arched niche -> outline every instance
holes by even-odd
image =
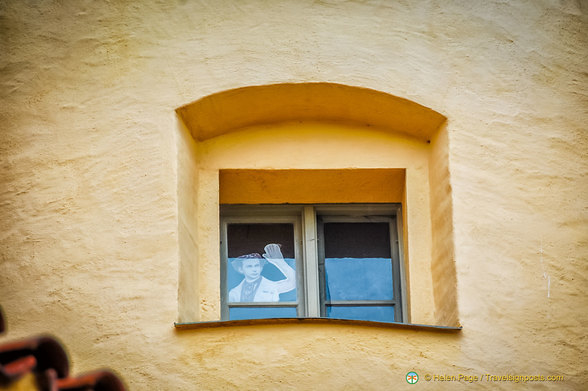
[[[203,141],[248,126],[263,124],[302,120],[342,122],[377,127],[392,132],[408,135],[424,141],[429,140],[444,122],[446,118],[437,112],[414,102],[375,90],[332,83],[287,83],[270,85],[243,87],[216,93],[180,107],[176,111],[196,141]]]
[[[271,203],[308,202],[302,196],[292,199],[296,186],[309,187],[313,183],[324,183],[323,177],[335,180],[335,188],[316,190],[316,202],[324,202],[330,191],[352,202],[402,202],[404,224],[403,233],[409,323],[458,326],[453,237],[453,217],[449,162],[449,145],[446,116],[414,102],[375,90],[332,83],[288,83],[238,88],[209,95],[178,108],[180,131],[178,154],[179,257],[180,261],[178,320],[183,323],[220,320],[219,203]],[[363,181],[362,188],[378,189],[369,200],[344,186],[351,181]],[[247,190],[247,184],[269,184],[275,189],[287,189],[276,193]],[[309,159],[322,155],[325,144],[342,143],[342,148],[331,147],[329,158],[322,161]],[[261,159],[261,152],[280,147],[280,153]],[[307,152],[303,160],[293,151],[302,144]],[[361,149],[367,144],[374,148],[368,151]]]

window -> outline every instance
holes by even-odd
[[[221,205],[221,295],[223,319],[287,318],[294,317],[319,317],[394,322],[403,322],[403,282],[398,235],[401,231],[400,204],[320,204],[313,205]]]

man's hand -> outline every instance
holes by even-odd
[[[279,281],[273,281],[278,292],[283,293],[288,292],[296,288],[296,271],[285,261],[281,252],[279,244],[269,244],[264,247],[265,252],[263,256],[266,260],[279,269],[286,278]]]
[[[282,259],[283,261],[283,256],[280,249],[280,245],[276,244],[269,244],[264,247],[265,254],[264,252],[263,257],[269,261],[271,260]]]

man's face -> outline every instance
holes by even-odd
[[[248,259],[242,261],[242,265],[241,269],[247,281],[253,281],[259,278],[261,271],[261,267],[260,260],[256,259]]]

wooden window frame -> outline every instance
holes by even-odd
[[[394,323],[406,323],[407,306],[405,276],[402,245],[402,218],[401,204],[396,203],[388,204],[342,204],[256,205],[252,204],[242,205],[220,205],[220,227],[221,315],[223,320],[229,320],[229,308],[234,307],[284,307],[297,306],[297,318],[325,318],[327,304],[372,306],[385,304],[394,306]],[[236,223],[294,223],[294,233],[297,287],[297,302],[245,303],[228,303],[227,270],[228,265],[227,234],[227,225]],[[390,226],[390,240],[393,277],[393,300],[379,301],[326,302],[325,297],[325,290],[321,268],[324,263],[324,251],[322,225],[326,222],[387,222]]]

